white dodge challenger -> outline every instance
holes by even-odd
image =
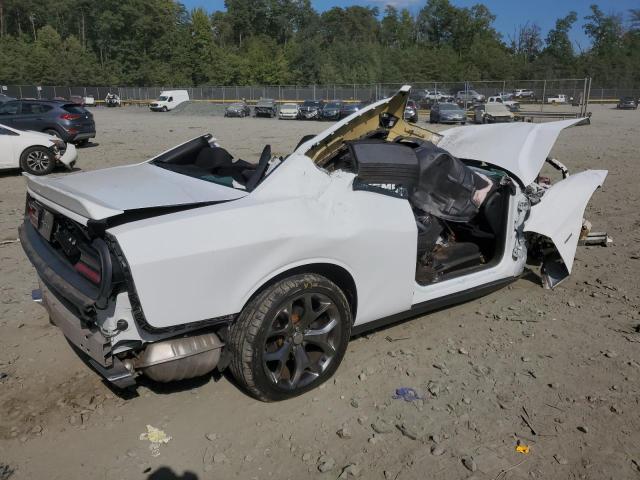
[[[184,143],[144,163],[52,178],[28,177],[25,220],[20,229],[21,244],[39,276],[40,287],[33,294],[78,352],[104,377],[121,388],[134,385],[139,374],[160,382],[176,381],[230,368],[237,381],[254,397],[267,401],[286,399],[319,386],[335,372],[343,358],[351,335],[485,294],[518,279],[528,262],[539,266],[542,283],[551,288],[569,275],[583,227],[583,213],[592,194],[604,181],[607,171],[591,170],[568,176],[563,165],[547,157],[560,132],[584,119],[537,124],[517,123],[452,128],[438,135],[402,120],[410,88],[404,86],[397,94],[358,111],[319,134],[303,138],[293,154],[274,159],[266,146],[257,164],[235,159],[209,135]],[[547,160],[563,170],[564,179],[554,184],[538,174]]]

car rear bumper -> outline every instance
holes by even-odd
[[[76,142],[77,141],[87,140],[88,139],[95,138],[96,134],[95,130],[92,132],[81,132],[74,135],[72,141]]]
[[[39,283],[40,288],[32,292],[32,299],[42,305],[48,313],[51,323],[57,326],[82,359],[107,380],[119,388],[127,388],[136,384],[133,374],[128,370],[118,358],[112,355],[111,342],[96,328],[91,328],[86,325],[65,306],[51,291],[40,278]]]

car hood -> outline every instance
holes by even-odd
[[[404,112],[411,88],[408,84],[398,90],[395,95],[368,105],[339,121],[311,139],[298,146],[294,153],[309,156],[320,168],[343,145],[345,141],[354,140],[369,132],[381,129],[387,130],[391,138],[399,136],[410,136],[430,140],[438,135],[414,124],[410,124],[404,120]],[[397,120],[393,126],[383,126],[380,119],[383,114],[393,115]]]
[[[26,174],[28,190],[31,194],[47,203],[51,203],[53,208],[60,206],[84,219],[101,220],[134,210],[155,209],[165,207],[186,207],[192,205],[217,203],[236,199],[246,196],[247,192],[194,178],[164,169],[149,163],[142,163],[68,175],[59,177],[37,177]]]
[[[438,146],[448,151],[453,155],[459,158],[483,162],[503,168],[520,180],[524,186],[531,184],[537,177],[560,133],[564,129],[582,122],[589,122],[586,118],[573,119],[536,124],[524,122],[459,127],[446,130],[439,134],[443,137],[436,142]]]

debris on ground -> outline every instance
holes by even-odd
[[[407,402],[411,402],[419,400],[423,400],[423,397],[417,393],[415,389],[408,387],[401,387],[397,389],[396,388],[395,393],[392,397],[394,399],[401,399]]]
[[[471,457],[465,456],[466,457],[462,457],[461,461],[465,468],[467,468],[469,471],[474,472],[477,470],[477,466],[475,461]]]
[[[318,462],[317,467],[319,471],[323,473],[332,470],[335,466],[335,460],[331,457],[326,455],[322,455],[318,460]]]
[[[150,443],[149,448],[153,457],[160,456],[160,445],[169,443],[172,438],[166,434],[163,430],[156,428],[150,425],[146,425],[147,431],[139,435],[139,440],[148,440]]]

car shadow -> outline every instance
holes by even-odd
[[[0,178],[5,178],[19,176],[23,175],[21,169],[17,168],[13,169],[8,169],[0,171]]]
[[[100,143],[90,141],[90,142],[87,143],[82,145],[76,145],[76,148],[79,149],[83,149],[92,148],[96,147],[100,145]]]
[[[170,467],[163,466],[152,472],[146,477],[146,480],[198,480],[198,476],[194,473],[190,471],[185,471],[183,475],[179,475],[174,472]],[[142,473],[148,473],[146,471]]]
[[[166,383],[156,382],[142,375],[138,376],[136,380],[138,386],[146,387],[154,393],[160,395],[167,395],[190,390],[203,386],[212,380],[216,382],[223,376],[216,371],[213,373],[199,377]]]

